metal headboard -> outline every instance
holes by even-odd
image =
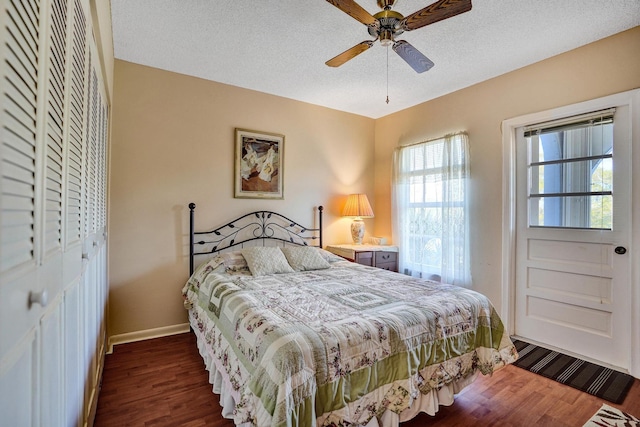
[[[213,230],[200,232],[194,232],[194,221],[195,203],[190,203],[190,276],[194,272],[194,259],[196,255],[204,255],[216,253],[251,241],[262,240],[271,240],[280,241],[286,244],[305,246],[316,246],[322,248],[322,226],[323,206],[318,206],[318,228],[305,227],[278,213],[263,210],[249,213],[237,218],[232,221]],[[205,246],[202,250],[196,251],[196,245]],[[310,245],[309,241],[314,244],[317,239],[318,245]],[[195,241],[199,236],[203,236],[201,240]]]

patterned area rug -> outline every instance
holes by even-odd
[[[513,340],[519,354],[519,359],[513,364],[519,367],[596,396],[605,400],[618,404],[623,402],[634,380],[632,376],[544,348],[518,340]]]
[[[591,417],[583,427],[640,427],[640,420],[633,416],[608,405],[604,404],[595,415]]]

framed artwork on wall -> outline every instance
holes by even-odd
[[[284,165],[284,135],[236,128],[235,133],[235,157],[234,198],[283,199]]]

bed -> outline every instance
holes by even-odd
[[[277,213],[266,211],[252,212],[213,230],[194,233],[194,203],[190,207],[190,277],[182,292],[190,323],[215,393],[219,394],[224,416],[243,426],[394,426],[423,412],[434,415],[440,405],[452,405],[455,395],[474,380],[478,374],[490,375],[496,370],[516,360],[517,353],[492,305],[486,297],[471,290],[416,278],[347,261],[322,249],[322,206],[317,209],[317,228],[307,228]],[[204,257],[199,266],[195,269],[195,260]]]

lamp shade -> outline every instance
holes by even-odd
[[[349,195],[345,206],[342,215],[347,217],[351,217],[368,218],[374,217],[373,211],[366,195],[364,194],[353,194]]]

